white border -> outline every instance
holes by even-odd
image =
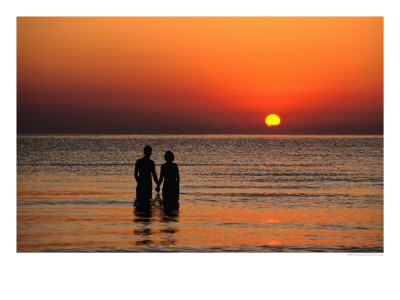
[[[385,299],[400,296],[395,284],[396,276],[390,273],[391,269],[397,270],[399,249],[397,212],[399,207],[396,187],[398,179],[397,119],[399,95],[398,81],[399,63],[398,56],[400,52],[398,34],[399,23],[398,10],[393,1],[273,1],[202,1],[197,3],[188,1],[47,1],[16,1],[6,6],[1,14],[1,78],[3,93],[1,116],[2,144],[2,182],[6,190],[1,209],[1,225],[3,241],[1,250],[3,299],[113,299],[128,298],[221,299],[248,299],[274,297],[285,298],[291,297],[313,299]],[[156,16],[310,16],[384,16],[385,36],[385,244],[385,255],[381,256],[348,256],[344,254],[137,254],[16,254],[15,189],[16,160],[15,135],[16,130],[15,73],[15,33],[16,16],[87,16],[147,15]]]

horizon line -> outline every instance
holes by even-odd
[[[70,133],[17,133],[16,136],[23,135],[128,135],[154,135],[158,136],[179,135],[183,135],[181,136],[188,135],[243,135],[264,136],[298,136],[305,135],[310,136],[308,135],[325,136],[358,136],[365,135],[369,136],[378,135],[384,135],[384,133],[92,133],[72,132]]]

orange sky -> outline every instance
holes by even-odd
[[[19,133],[326,133],[383,133],[383,17],[270,18],[149,18],[33,18],[23,17],[17,19],[17,124]],[[268,113],[277,113],[281,118],[281,126],[268,128],[263,121]]]

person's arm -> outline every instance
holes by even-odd
[[[152,170],[151,172],[154,180],[157,186],[159,185],[159,184],[156,173],[155,167],[155,163],[153,162],[152,166]]]
[[[177,176],[176,174],[177,181],[178,187],[180,183],[180,180],[179,169],[177,165],[176,166],[176,172]]]
[[[158,184],[158,187],[161,186],[161,185],[163,181],[164,177],[163,164],[161,167],[160,176]]]
[[[135,180],[138,181],[138,175],[139,174],[138,165],[137,167],[138,163],[137,161],[135,164],[135,173],[134,171]]]

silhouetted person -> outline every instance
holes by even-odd
[[[171,151],[167,151],[164,157],[166,161],[161,167],[160,177],[157,188],[164,182],[162,190],[164,210],[173,210],[179,208],[179,187],[180,181],[179,170],[177,164],[173,163],[174,155]]]
[[[137,182],[136,194],[137,198],[137,202],[147,202],[151,199],[152,195],[152,176],[158,186],[158,181],[155,169],[155,165],[154,161],[150,159],[152,152],[152,148],[149,146],[144,146],[144,157],[136,161],[135,168],[135,178]]]

